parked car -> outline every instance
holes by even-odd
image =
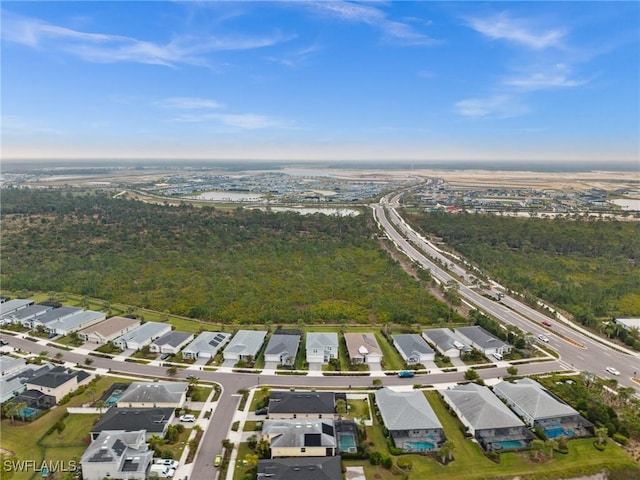
[[[503,359],[503,355],[501,353],[495,352],[491,354],[496,359],[500,361],[504,360]]]
[[[196,418],[194,415],[190,414],[186,414],[179,417],[179,420],[183,422],[195,422]]]
[[[161,465],[169,468],[176,469],[178,468],[179,464],[179,462],[175,460],[171,459],[156,459],[155,461],[155,465]]]
[[[200,378],[194,375],[188,375],[186,378],[189,380],[197,380]]]
[[[268,413],[268,407],[262,407],[264,408],[257,409],[255,412],[256,415],[267,415]]]
[[[549,338],[546,336],[542,334],[540,334],[539,336],[538,334],[538,339],[542,341],[543,342],[547,343],[549,342]]]
[[[214,463],[214,467],[219,467],[222,463],[222,455],[216,455],[215,458]]]
[[[5,346],[9,345],[8,341],[4,340],[5,339],[0,339],[0,346]]]
[[[169,353],[164,353],[160,358],[161,360],[165,360],[171,357],[171,354]]]
[[[406,370],[404,370],[399,372],[398,373],[398,377],[401,378],[413,378],[415,374],[414,373],[414,372]]]
[[[606,371],[611,374],[616,376],[620,375],[620,373],[616,368],[608,366],[607,368],[606,366]]]

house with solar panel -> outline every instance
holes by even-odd
[[[452,387],[440,392],[445,402],[458,417],[467,430],[486,451],[504,451],[528,448],[535,437],[523,422],[487,387],[472,383]]]
[[[205,331],[201,333],[186,347],[181,352],[182,358],[186,360],[196,360],[199,358],[214,358],[218,351],[228,342],[231,337],[229,333]]]
[[[272,458],[283,457],[312,457],[335,456],[337,451],[337,442],[334,421],[329,419],[298,420],[264,420],[261,436],[269,442]]]
[[[500,398],[527,424],[533,428],[542,430],[548,438],[556,438],[560,436],[573,437],[582,437],[591,435],[593,430],[593,424],[582,417],[577,411],[550,392],[533,379],[523,378],[512,383],[503,381],[494,386],[493,391]]]
[[[146,441],[144,431],[124,432],[115,432],[107,431],[101,433],[87,448],[81,458],[82,476],[83,480],[101,480],[108,478],[134,480],[145,480],[147,471],[153,459],[153,450],[150,450]]]
[[[375,392],[376,404],[382,418],[383,423],[396,447],[406,452],[428,452],[438,450],[446,439],[442,425],[431,406],[421,391],[416,390],[408,392],[396,392],[388,388],[382,388]]]

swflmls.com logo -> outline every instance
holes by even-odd
[[[57,461],[46,461],[38,462],[34,460],[4,460],[3,465],[4,472],[30,472],[53,473],[59,472],[63,473],[70,472],[78,471],[78,465],[76,461],[72,460],[67,462],[59,460]]]

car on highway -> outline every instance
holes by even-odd
[[[196,418],[194,415],[190,414],[186,414],[179,417],[179,420],[182,422],[195,422]]]
[[[216,455],[215,458],[214,463],[214,467],[220,467],[220,466],[222,463],[222,455]]]
[[[199,380],[199,377],[198,377],[194,375],[188,375],[186,378],[189,380]]]
[[[540,334],[539,336],[538,334],[538,339],[543,342],[548,343],[549,343],[549,338],[546,336],[542,334]]]
[[[551,322],[547,321],[543,321],[542,324],[545,326],[550,328],[552,326]]]
[[[398,377],[401,378],[413,378],[415,374],[412,372],[407,370],[403,370],[403,371],[398,372]]]
[[[605,370],[609,373],[616,376],[620,375],[620,373],[616,368],[608,366]]]
[[[161,465],[167,467],[171,469],[177,469],[179,465],[179,462],[175,460],[171,459],[156,459],[154,463],[156,465]]]

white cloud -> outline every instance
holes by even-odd
[[[181,115],[173,119],[175,122],[192,123],[216,123],[241,129],[285,128],[282,122],[264,115],[249,113],[234,114],[232,113],[198,113],[194,114],[187,114]]]
[[[540,50],[552,47],[557,47],[561,46],[565,33],[562,29],[554,29],[538,31],[533,31],[527,20],[511,18],[507,13],[503,12],[494,16],[485,18],[472,18],[467,20],[468,24],[471,28],[488,37],[495,40],[505,40],[525,46],[535,50]]]
[[[305,64],[312,54],[322,49],[319,45],[314,43],[310,45],[289,53],[284,56],[264,56],[264,60],[274,63],[277,63],[289,68],[297,68]]]
[[[314,2],[300,2],[300,4],[332,16],[341,20],[356,23],[361,23],[369,25],[380,30],[386,40],[392,42],[407,45],[433,45],[441,42],[418,31],[412,26],[406,23],[390,20],[385,12],[379,8],[373,7],[374,3],[360,4],[343,1],[316,1]]]
[[[509,118],[525,114],[528,110],[526,106],[522,104],[518,98],[508,95],[493,95],[493,96],[482,98],[472,98],[459,101],[454,106],[457,114],[466,117],[489,118]]]
[[[49,24],[40,20],[16,15],[3,11],[2,40],[44,50],[50,50],[69,54],[90,62],[99,63],[131,62],[172,66],[181,64],[200,65],[207,65],[206,55],[217,51],[246,50],[271,46],[285,41],[291,38],[278,32],[269,35],[259,36],[196,37],[188,36],[177,36],[165,43],[159,43],[118,35],[84,32]]]
[[[521,77],[514,77],[504,80],[503,84],[531,91],[535,90],[559,88],[575,88],[589,83],[590,79],[578,79],[570,78],[571,73],[571,69],[567,66],[563,64],[557,64],[552,67],[548,68],[544,71],[538,70]]]
[[[223,105],[213,100],[201,98],[187,97],[169,97],[154,103],[161,108],[189,110],[204,109],[215,109],[223,107]]]

